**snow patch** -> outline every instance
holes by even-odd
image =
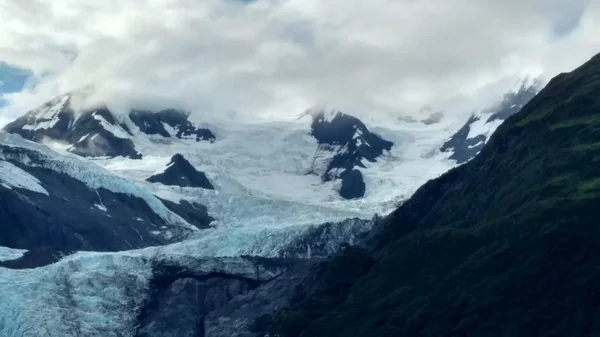
[[[86,139],[89,135],[89,133],[85,135],[80,138],[77,143],[79,143]]]
[[[480,135],[484,135],[488,139],[495,130],[502,124],[503,120],[498,119],[492,120],[494,121],[487,122],[487,118],[480,116],[479,119],[472,123],[471,122],[469,133],[467,139],[475,138]]]
[[[104,205],[100,204],[94,204],[95,207],[100,210],[104,212],[108,211],[107,210],[107,209]]]
[[[468,148],[470,149],[480,146],[486,142],[483,140],[482,140],[477,143],[473,145],[469,145]]]
[[[123,139],[128,139],[130,138],[128,134],[120,127],[112,124],[107,121],[100,115],[96,113],[98,112],[95,112],[91,115],[95,118],[94,119],[99,121],[102,127],[107,131],[113,134],[115,137]]]
[[[162,122],[162,124],[165,130],[169,133],[171,137],[175,137],[178,131],[173,127],[170,125],[166,123]]]

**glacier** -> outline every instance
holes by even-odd
[[[339,250],[343,244],[351,244],[356,236],[369,230],[373,223],[356,219],[322,226],[309,226],[303,229],[294,226],[292,231],[262,231],[258,233],[231,233],[215,232],[199,239],[193,239],[170,245],[113,253],[81,252],[68,256],[53,264],[33,269],[15,270],[0,268],[0,335],[9,337],[50,336],[135,336],[137,318],[145,301],[152,294],[151,284],[156,272],[157,265],[199,275],[226,275],[261,281],[269,280],[286,270],[286,264],[277,264],[277,259],[261,264],[260,259],[243,256],[266,256],[292,258],[324,257]],[[218,250],[227,246],[236,247],[230,251]],[[14,257],[18,257],[16,252],[10,252]]]
[[[162,246],[111,253],[77,252],[49,265],[33,269],[15,270],[0,267],[0,336],[137,336],[140,318],[152,294],[158,268],[187,272],[201,278],[213,275],[226,275],[259,282],[268,281],[284,272],[286,267],[278,263],[279,259],[320,259],[339,251],[346,245],[357,243],[378,221],[374,214],[385,215],[411,196],[422,184],[458,164],[439,148],[464,122],[443,119],[435,123],[411,123],[398,121],[368,125],[371,130],[396,145],[376,161],[363,163],[365,167],[357,168],[363,175],[367,188],[363,199],[343,200],[337,192],[339,181],[323,182],[318,174],[330,159],[309,132],[310,118],[322,111],[313,109],[301,116],[279,121],[238,121],[208,120],[195,113],[196,123],[213,131],[217,139],[213,143],[143,134],[125,115],[117,118],[132,134],[102,119],[102,125],[115,136],[131,139],[143,159],[97,157],[82,159],[68,152],[66,147],[48,143],[50,147],[27,141],[18,136],[0,132],[0,159],[11,159],[30,166],[39,166],[64,173],[83,182],[88,186],[136,196],[143,199],[164,221],[194,230],[183,241]],[[208,177],[215,190],[170,186],[144,181],[148,177],[163,170],[175,153],[181,154]],[[216,220],[209,229],[198,230],[167,209],[159,198],[179,203],[183,200],[203,204]],[[32,176],[0,161],[0,184],[48,194]],[[483,133],[488,138],[501,121],[482,118],[469,130],[468,139]],[[26,251],[0,247],[0,262],[20,258]],[[56,110],[51,104],[40,111],[44,116],[54,114]],[[337,111],[326,110],[323,118],[332,119]],[[64,100],[57,99],[54,106],[65,105]],[[19,172],[19,178],[10,177],[9,172]],[[100,202],[96,207],[110,213]],[[175,131],[165,127],[170,135]]]

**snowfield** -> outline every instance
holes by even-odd
[[[356,216],[369,218],[375,213],[386,214],[411,195],[424,182],[440,175],[455,165],[446,154],[439,151],[439,147],[458,127],[454,124],[425,125],[418,123],[397,124],[395,128],[371,127],[372,131],[395,143],[391,151],[374,163],[364,162],[366,169],[358,168],[363,175],[367,188],[364,198],[353,200],[344,200],[337,192],[339,181],[322,182],[318,174],[308,174],[317,166],[325,166],[332,155],[323,158],[316,140],[310,134],[310,117],[305,115],[302,119],[276,122],[248,124],[203,124],[215,133],[217,140],[213,143],[145,135],[132,126],[134,145],[144,156],[140,161],[122,157],[91,159],[108,170],[143,183],[145,179],[165,169],[172,155],[180,153],[200,171],[204,172],[215,187],[216,191],[204,191],[176,188],[154,184],[143,185],[162,198],[176,201],[183,199],[194,200],[207,206],[211,214],[221,223],[234,226],[255,224],[281,226],[339,220]]]

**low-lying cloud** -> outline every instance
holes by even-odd
[[[0,0],[0,62],[28,70],[34,74],[29,84],[20,92],[4,96],[7,105],[0,110],[0,123],[19,115],[58,94],[90,84],[96,84],[98,97],[118,105],[156,108],[169,107],[188,109],[200,115],[277,118],[294,115],[315,104],[334,106],[359,114],[416,116],[427,106],[436,111],[449,111],[461,101],[498,96],[514,84],[515,80],[527,74],[551,76],[572,69],[600,51],[600,3],[582,0],[377,0],[351,2],[339,0],[259,0],[251,1],[217,0],[115,0],[93,1],[71,0]]]

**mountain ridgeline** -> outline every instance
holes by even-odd
[[[466,336],[600,336],[600,159],[600,54],[574,71],[558,75],[518,113],[507,119],[473,160],[425,184],[413,196],[379,225],[366,249],[353,248],[317,267],[298,290],[292,306],[257,320],[254,329],[259,335],[282,336]]]

